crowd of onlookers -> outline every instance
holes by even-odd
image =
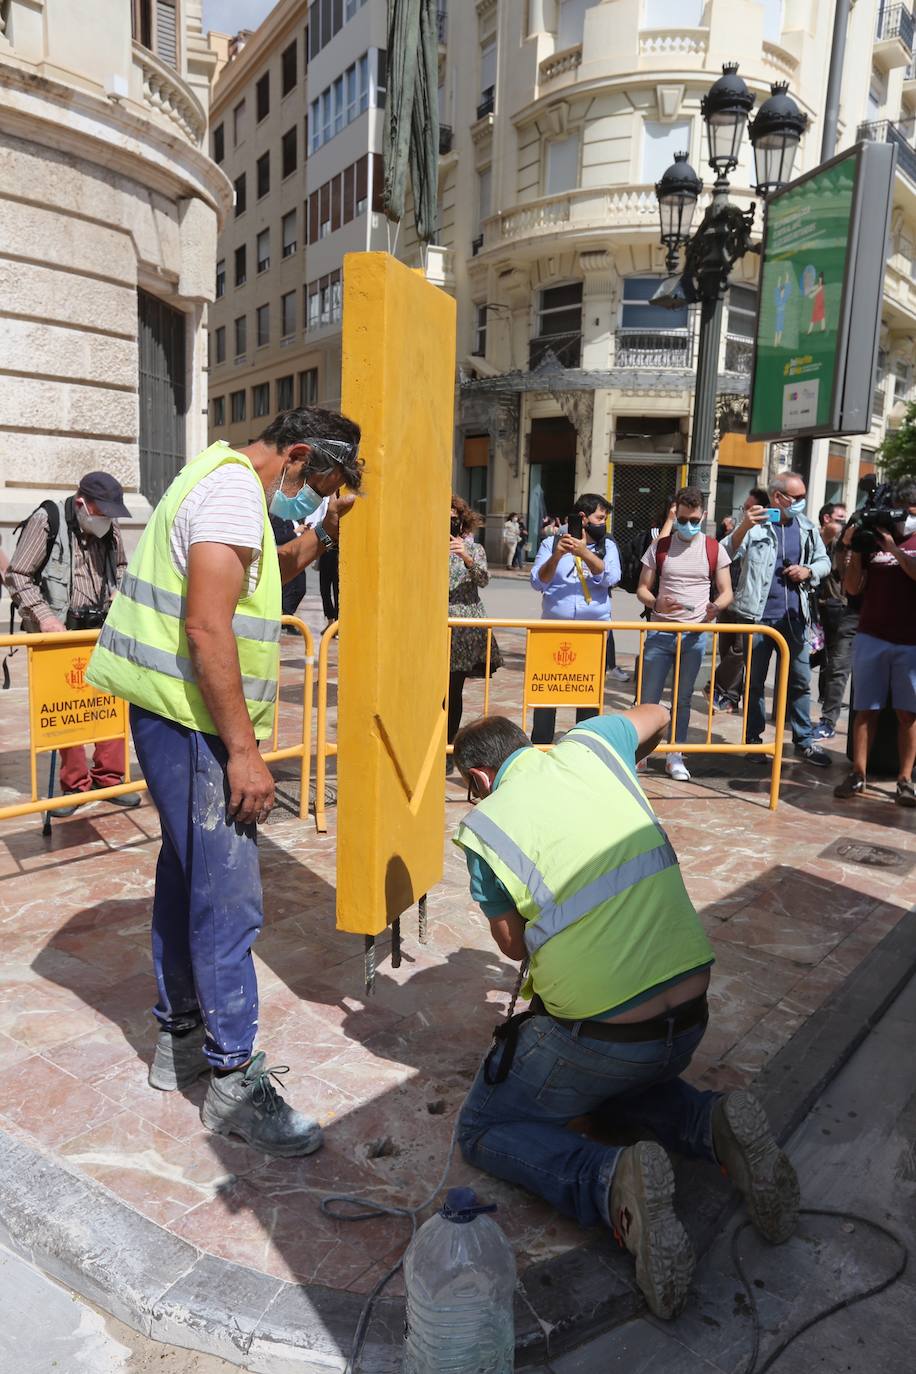
[[[655,526],[618,546],[609,533],[610,503],[592,492],[581,495],[568,519],[545,518],[530,574],[531,585],[542,595],[542,618],[612,624],[612,588],[635,591],[653,628],[644,637],[639,700],[659,703],[678,660],[674,742],[686,742],[694,687],[709,648],[709,627],[714,623],[764,625],[780,634],[790,648],[786,716],[797,758],[813,768],[827,769],[835,762],[823,744],[835,738],[850,676],[853,680],[850,771],[834,792],[841,800],[862,794],[881,713],[887,707],[896,712],[898,805],[916,806],[912,776],[916,755],[916,482],[882,490],[878,511],[848,513],[842,502],[824,504],[815,523],[806,513],[806,483],[798,472],[782,472],[767,488],[753,488],[739,511],[721,522],[714,537],[706,533],[706,503],[700,490],[686,486],[666,503]],[[718,663],[705,690],[712,693],[714,712],[747,714],[746,745],[762,745],[766,719],[766,684],[777,640],[756,634],[748,672],[747,635],[720,634]],[[479,592],[489,578],[485,553],[473,536],[482,521],[463,501],[453,498],[449,615],[484,617]],[[486,671],[486,632],[469,628],[453,631],[448,730],[451,743],[460,725],[464,681]],[[507,568],[522,567],[528,530],[514,512],[502,527]],[[537,708],[530,738],[539,745],[554,741],[556,710]],[[682,751],[666,754],[666,772],[681,782],[691,778]],[[608,629],[606,671],[620,682],[632,675],[617,665],[613,633]],[[812,720],[812,670],[818,667],[819,720]],[[697,625],[678,639],[661,627],[666,623]],[[494,638],[488,665],[492,673],[502,662]],[[589,706],[576,711],[579,722],[598,711]],[[749,749],[750,757],[766,762],[767,754]]]

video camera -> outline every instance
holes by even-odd
[[[907,518],[907,509],[892,504],[893,488],[889,482],[872,488],[862,509],[854,513],[850,523],[855,525],[850,548],[864,557],[870,557],[880,549],[875,533],[881,529],[894,536],[898,524]]]

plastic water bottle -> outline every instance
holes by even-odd
[[[443,1208],[420,1228],[405,1255],[404,1268],[407,1296],[407,1324],[403,1374],[513,1374],[515,1342],[513,1304],[517,1270],[512,1249],[500,1226],[487,1214],[496,1210],[495,1205],[482,1205],[470,1188],[455,1188],[448,1191]]]

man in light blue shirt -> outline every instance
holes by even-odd
[[[611,618],[611,588],[620,581],[621,571],[618,547],[606,532],[610,508],[605,498],[593,493],[585,493],[575,502],[575,511],[582,519],[582,538],[568,532],[543,540],[532,567],[531,584],[542,596],[542,619],[609,622]],[[542,706],[533,711],[532,743],[551,744],[555,734],[556,710]],[[628,681],[629,673],[616,667],[613,633],[608,633],[606,670],[618,681]],[[577,723],[597,715],[597,708],[586,707],[576,710]]]

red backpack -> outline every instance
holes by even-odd
[[[655,553],[656,571],[659,585],[661,579],[664,563],[670,549],[671,541],[671,535],[658,538],[655,547]],[[714,581],[718,565],[719,545],[714,537],[707,535],[705,539],[710,581]]]

